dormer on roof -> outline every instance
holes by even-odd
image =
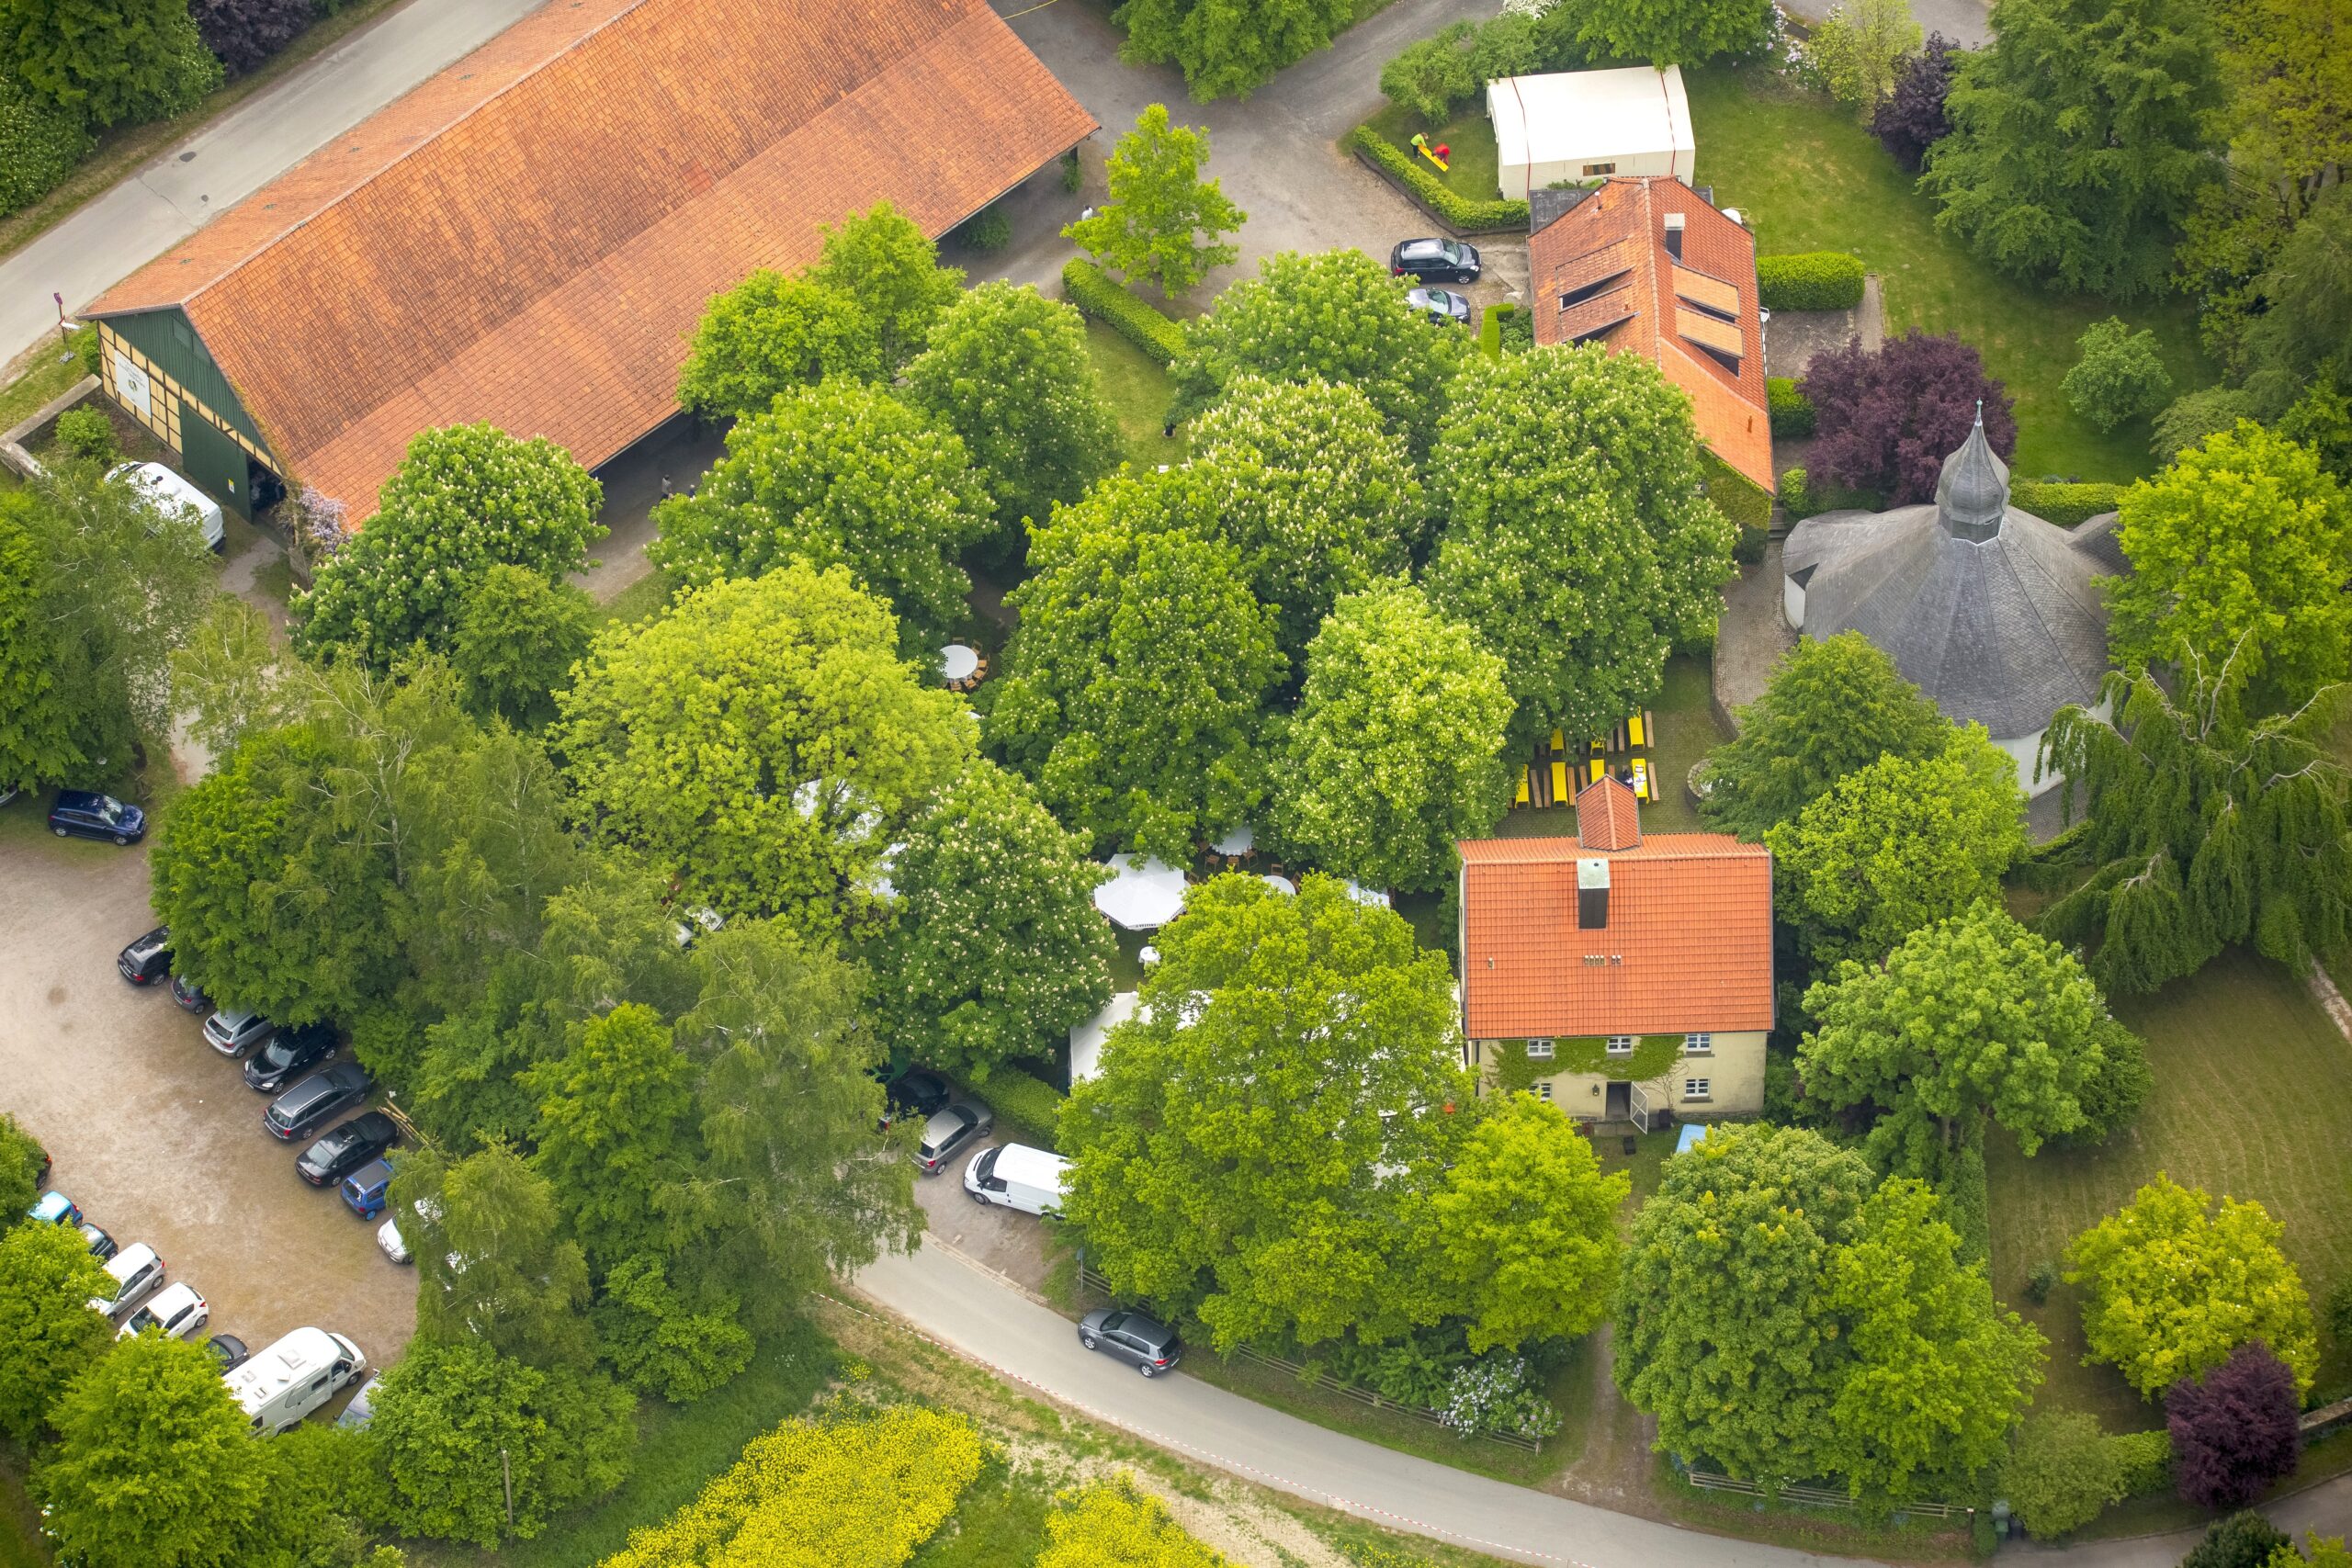
[[[1638,798],[1629,785],[1606,773],[1577,794],[1575,800],[1577,841],[1585,852],[1611,852],[1638,847],[1642,840],[1638,812]]]

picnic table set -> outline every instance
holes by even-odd
[[[1657,724],[1653,711],[1644,708],[1619,721],[1608,733],[1571,748],[1562,728],[1555,728],[1546,743],[1537,746],[1533,759],[1519,770],[1512,806],[1541,808],[1571,804],[1578,791],[1611,773],[1633,788],[1638,799],[1646,802],[1657,799],[1657,772],[1649,754],[1657,744]]]

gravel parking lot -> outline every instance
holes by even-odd
[[[237,1064],[220,1057],[200,1040],[201,1019],[175,1006],[165,986],[134,988],[113,967],[119,948],[153,925],[145,850],[51,838],[43,825],[47,798],[29,795],[0,809],[0,1104],[41,1141],[55,1161],[50,1180],[123,1245],[146,1241],[165,1259],[170,1278],[190,1283],[209,1301],[211,1331],[233,1333],[256,1349],[291,1328],[313,1324],[351,1337],[378,1367],[390,1362],[414,1331],[414,1272],[387,1260],[374,1244],[374,1224],[357,1220],[333,1192],[308,1188],[292,1168],[300,1146],[278,1144],[259,1124],[266,1099],[244,1087]]]
[[[963,1186],[964,1169],[982,1150],[1007,1141],[992,1137],[971,1145],[936,1176],[916,1175],[916,1196],[928,1219],[928,1235],[1032,1291],[1041,1286],[1047,1272],[1046,1223],[1038,1217],[1008,1208],[975,1201]]]

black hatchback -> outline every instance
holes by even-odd
[[[885,1128],[907,1117],[927,1118],[946,1106],[954,1096],[948,1083],[937,1075],[923,1068],[910,1068],[885,1083],[885,1111],[880,1123]]]
[[[1392,251],[1391,268],[1393,276],[1416,276],[1426,282],[1476,283],[1481,276],[1483,263],[1476,248],[1451,238],[1419,238],[1399,243]]]
[[[123,846],[142,840],[147,824],[141,808],[122,803],[102,793],[74,790],[60,790],[47,819],[51,831],[60,837],[75,836],[107,840]]]
[[[244,1080],[250,1088],[264,1093],[277,1093],[296,1077],[334,1055],[338,1045],[334,1029],[323,1021],[282,1028],[246,1061],[243,1070]]]
[[[276,1137],[286,1142],[310,1134],[337,1114],[364,1101],[373,1087],[368,1074],[355,1063],[344,1062],[332,1065],[299,1081],[271,1102],[264,1116],[265,1127]]]
[[[1081,1319],[1077,1329],[1081,1347],[1134,1363],[1141,1375],[1149,1378],[1176,1367],[1183,1348],[1174,1329],[1144,1314],[1129,1310],[1106,1308],[1094,1310]]]
[[[172,959],[168,927],[158,927],[136,939],[120,952],[118,958],[118,968],[125,979],[133,985],[143,986],[153,984],[168,976]]]
[[[377,1158],[399,1141],[399,1131],[390,1116],[381,1111],[369,1111],[344,1122],[322,1136],[298,1157],[297,1170],[305,1181],[313,1186],[326,1186]]]

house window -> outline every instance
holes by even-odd
[[[1700,1032],[1686,1033],[1683,1049],[1686,1055],[1696,1055],[1712,1054],[1712,1037],[1710,1032]]]
[[[1711,1099],[1711,1080],[1707,1077],[1693,1077],[1685,1078],[1682,1099],[1687,1101],[1702,1101]]]
[[[1554,1089],[1553,1085],[1549,1080],[1540,1082],[1536,1086],[1537,1098],[1542,1101],[1548,1102],[1552,1100]]]
[[[1611,175],[1616,172],[1617,164],[1613,162],[1587,164],[1582,166],[1582,174],[1584,177],[1594,177]]]
[[[1532,1060],[1549,1060],[1555,1057],[1555,1042],[1550,1039],[1530,1039],[1525,1043],[1525,1055]]]
[[[1611,1036],[1606,1039],[1605,1054],[1611,1056],[1632,1055],[1636,1043],[1633,1036]]]

